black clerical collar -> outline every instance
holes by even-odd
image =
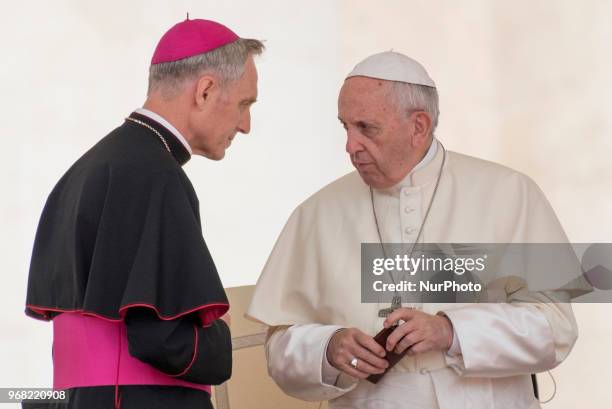
[[[171,153],[181,166],[185,164],[191,157],[190,153],[171,131],[156,121],[149,117],[136,112],[132,112],[129,117],[142,122],[152,127],[160,133],[168,145]],[[151,132],[154,137],[155,135]]]

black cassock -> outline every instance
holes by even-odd
[[[188,151],[169,130],[146,116],[133,113],[129,116],[145,123],[159,131],[169,148],[170,153],[157,134],[141,124],[128,121],[113,131],[82,156],[59,181],[49,196],[39,223],[30,267],[25,314],[47,321],[64,312],[74,312],[112,320],[125,320],[130,355],[170,375],[186,372],[177,378],[195,383],[217,385],[231,376],[231,338],[228,326],[218,318],[228,310],[228,302],[213,261],[202,236],[197,195],[181,166],[191,158]],[[122,409],[212,408],[210,397],[205,391],[177,386],[111,386],[71,388],[69,403],[48,405],[30,404],[23,406],[33,408],[59,408],[108,409],[116,407],[116,396]],[[206,327],[197,324],[198,337],[194,337],[194,323],[198,323],[203,311],[213,324]]]

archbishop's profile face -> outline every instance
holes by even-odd
[[[389,82],[366,77],[356,76],[346,80],[340,92],[338,103],[338,117],[347,133],[346,150],[350,157],[352,163],[366,184],[374,188],[386,188],[399,183],[410,170],[411,136],[410,117],[406,115],[400,115],[388,96]]]
[[[199,134],[200,150],[208,159],[218,160],[222,159],[237,133],[249,134],[251,126],[251,119],[250,108],[257,98],[257,72],[252,56],[249,56],[245,64],[244,71],[240,78],[224,86],[219,86],[211,97],[210,108],[206,110],[199,120]]]

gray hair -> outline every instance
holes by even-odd
[[[222,86],[229,84],[241,77],[244,71],[246,61],[249,55],[260,55],[266,47],[261,41],[253,39],[238,39],[238,40],[208,52],[178,60],[151,65],[149,71],[148,95],[155,91],[161,91],[165,97],[175,96],[187,80],[193,80],[207,72],[219,75]]]
[[[433,87],[422,85],[412,84],[396,81],[390,81],[388,95],[394,103],[400,113],[408,113],[415,110],[423,110],[430,116],[432,123],[431,135],[433,136],[438,123],[439,111],[439,101],[437,89]]]

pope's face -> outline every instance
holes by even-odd
[[[350,157],[352,163],[366,184],[375,188],[385,188],[393,186],[402,180],[415,164],[415,153],[412,147],[412,115],[400,115],[388,97],[388,82],[360,76],[347,79],[340,92],[338,103],[338,117],[345,129],[347,135],[346,150]]]
[[[205,114],[198,117],[198,147],[193,151],[213,160],[221,160],[225,155],[225,151],[230,145],[237,133],[249,134],[251,125],[250,108],[257,98],[257,72],[251,55],[246,61],[243,75],[237,80],[217,89],[211,97],[209,108],[205,110]]]

